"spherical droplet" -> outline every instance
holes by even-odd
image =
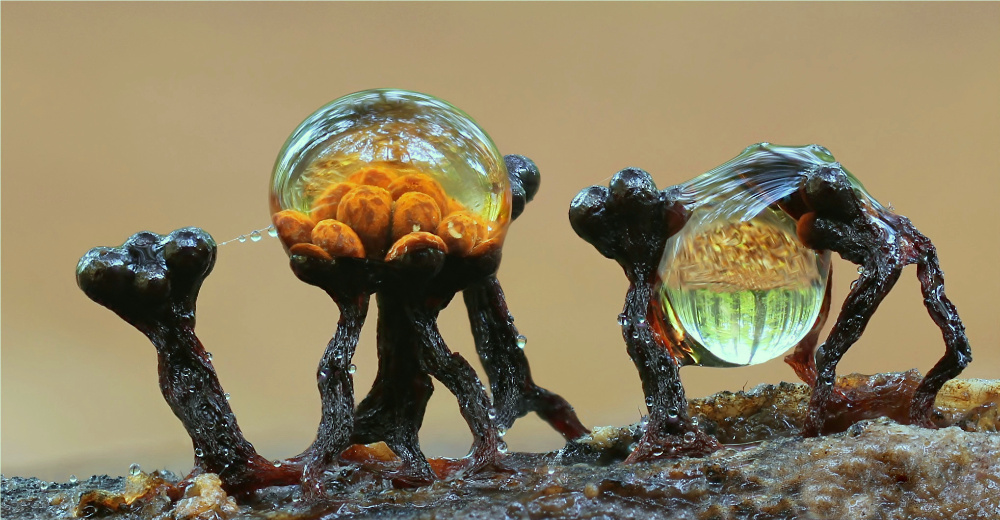
[[[506,442],[501,441],[498,446],[498,451],[501,453],[507,453],[508,449]]]
[[[683,437],[683,441],[686,443],[690,443],[694,442],[696,438],[696,434],[692,431],[688,431],[684,433]]]
[[[357,369],[356,365],[352,364],[350,364],[347,370],[349,374],[353,374],[355,373]]]
[[[674,408],[670,408],[667,412],[668,417],[672,419],[678,417],[678,410]]]
[[[201,457],[205,454],[201,448],[196,448],[194,451],[195,456],[200,458]]]
[[[282,465],[283,464],[279,461],[277,460],[273,462],[273,466],[276,467],[281,467]]]
[[[212,361],[213,359],[213,354],[210,352],[206,352],[206,356],[209,361]]]
[[[777,357],[799,342],[809,332],[820,311],[826,287],[830,258],[829,252],[817,252],[803,245],[797,236],[797,222],[772,202],[797,191],[803,178],[801,173],[818,167],[839,168],[830,155],[818,148],[769,145],[750,148],[733,160],[680,186],[681,199],[690,211],[690,217],[681,230],[668,239],[658,271],[659,318],[684,334],[694,350],[680,363],[710,366],[735,366],[761,363]]]
[[[497,413],[495,409],[494,408],[490,408],[488,412],[488,415],[489,419],[496,419],[497,415]]]
[[[516,338],[516,343],[519,349],[524,349],[526,345],[527,341],[527,340],[526,336],[522,335],[518,335]]]
[[[129,474],[132,476],[138,476],[141,472],[141,468],[139,464],[137,463],[132,463],[129,468]]]
[[[245,235],[241,235],[236,239],[241,243],[245,243],[247,240],[247,236]]]
[[[499,428],[498,429],[498,434],[500,437],[504,437],[505,436],[507,432],[506,428],[501,427]]]
[[[645,400],[645,403],[647,407],[652,407],[654,403],[654,399],[652,396],[648,396]]]
[[[857,268],[857,272],[858,274],[862,274],[866,271],[865,270],[864,266],[859,265]]]
[[[71,474],[68,481],[70,485],[71,484],[76,484],[78,481],[76,475]]]
[[[267,232],[270,237],[275,238],[278,236],[277,229],[272,225],[267,228]]]
[[[249,236],[251,241],[255,242],[259,242],[262,238],[262,233],[258,230],[256,230],[251,232]]]
[[[283,218],[297,215],[287,226],[276,221],[277,233],[286,247],[312,240],[304,230],[324,219],[337,219],[357,234],[368,258],[382,259],[393,241],[387,243],[382,234],[399,240],[398,233],[408,233],[416,226],[441,238],[448,247],[449,254],[468,254],[472,248],[489,240],[501,244],[511,215],[512,193],[505,162],[489,135],[469,116],[449,103],[425,94],[403,90],[381,89],[358,92],[338,99],[317,110],[294,131],[279,154],[271,179],[270,208],[272,216],[282,212]],[[361,193],[388,194],[393,202],[411,191],[422,195],[405,202],[406,211],[387,207],[374,196],[354,196]],[[365,220],[365,228],[352,224],[350,216],[358,212],[379,217]]]
[[[224,397],[227,401],[230,400],[231,396],[230,393],[224,393]]]
[[[625,313],[620,313],[617,318],[617,322],[619,326],[624,326],[628,325],[629,322]]]

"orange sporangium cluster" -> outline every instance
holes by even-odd
[[[485,223],[454,199],[448,196],[438,182],[426,174],[409,172],[400,176],[386,168],[366,167],[353,174],[345,181],[331,184],[314,199],[309,213],[288,209],[275,213],[272,218],[279,237],[290,254],[298,254],[328,259],[343,257],[391,260],[411,250],[434,248],[456,256],[476,256],[498,244],[500,240],[491,236]]]

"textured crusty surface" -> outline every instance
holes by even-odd
[[[596,428],[591,436],[560,451],[546,454],[514,453],[504,459],[505,470],[452,478],[418,489],[394,489],[389,480],[378,476],[392,465],[374,458],[328,475],[326,499],[319,501],[303,500],[297,487],[270,488],[244,500],[238,511],[212,478],[202,478],[184,490],[176,489],[177,477],[169,474],[141,474],[124,478],[96,477],[76,483],[46,483],[33,479],[3,477],[3,518],[35,518],[84,517],[208,519],[243,518],[278,519],[317,518],[578,518],[777,519],[781,518],[852,519],[1000,519],[1000,381],[962,380],[947,384],[937,402],[937,423],[954,425],[932,430],[903,425],[886,418],[862,420],[842,432],[808,440],[797,436],[809,394],[808,388],[795,384],[763,385],[745,393],[724,393],[691,402],[691,414],[728,445],[710,456],[631,465],[620,464],[642,425]],[[843,378],[841,385],[910,385],[918,376],[911,373]],[[167,494],[183,497],[171,502]]]

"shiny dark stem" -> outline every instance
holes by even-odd
[[[932,416],[934,399],[945,382],[957,376],[971,360],[971,348],[958,312],[944,292],[944,279],[935,248],[928,238],[919,232],[908,219],[881,208],[874,201],[862,200],[841,168],[825,168],[808,172],[798,193],[785,202],[798,222],[799,237],[810,249],[834,251],[845,259],[864,268],[853,286],[827,339],[815,352],[816,378],[804,431],[807,436],[819,435],[825,431],[836,375],[836,366],[849,349],[860,337],[873,314],[899,278],[905,265],[915,264],[927,311],[942,333],[946,349],[945,354],[926,375],[913,394],[908,417],[910,423],[927,427],[933,426]]]
[[[473,283],[462,290],[478,354],[490,382],[497,424],[504,429],[510,428],[515,420],[533,411],[569,441],[590,433],[577,417],[573,408],[564,398],[534,384],[525,352],[516,346],[519,334],[509,310],[500,283],[494,275]]]
[[[94,248],[80,260],[77,272],[78,284],[90,298],[113,311],[146,335],[157,349],[160,389],[170,408],[181,421],[192,440],[196,466],[188,478],[204,472],[217,473],[229,493],[240,494],[265,486],[297,483],[302,470],[293,464],[277,467],[258,454],[242,434],[207,353],[195,334],[195,303],[202,283],[214,264],[217,246],[208,234],[198,228],[184,228],[165,236],[144,232],[134,235],[119,248]]]
[[[627,168],[612,177],[609,187],[593,186],[580,192],[571,204],[569,215],[573,229],[603,255],[619,263],[630,283],[622,315],[622,331],[627,351],[639,373],[649,413],[642,439],[626,461],[635,462],[686,455],[699,455],[711,452],[719,447],[715,439],[704,433],[688,415],[686,399],[679,375],[679,367],[668,342],[681,335],[671,329],[669,324],[660,324],[654,329],[653,287],[660,258],[668,238],[682,228],[689,215],[675,199],[671,191],[659,191],[648,173],[636,168]]]

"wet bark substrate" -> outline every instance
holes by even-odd
[[[905,417],[905,398],[920,378],[912,373],[848,376],[838,381],[839,405],[829,435],[805,440],[799,435],[810,390],[798,384],[763,385],[744,393],[723,393],[690,402],[691,416],[727,446],[707,457],[672,459],[629,465],[620,464],[641,433],[642,425],[596,428],[591,437],[546,454],[512,453],[503,459],[504,467],[474,475],[454,475],[423,488],[395,489],[387,475],[396,463],[384,447],[355,447],[345,453],[353,462],[326,476],[327,495],[321,500],[305,499],[297,486],[266,489],[240,499],[238,514],[222,490],[204,486],[184,495],[177,476],[158,472],[113,478],[104,476],[73,483],[51,483],[17,477],[2,479],[2,514],[4,518],[52,518],[75,517],[208,519],[241,518],[268,519],[396,518],[413,519],[472,518],[642,518],[719,519],[730,518],[979,519],[1000,518],[1000,381],[959,380],[948,383],[936,402],[938,430],[895,423],[890,417]],[[447,466],[447,461],[431,461],[437,468]]]

